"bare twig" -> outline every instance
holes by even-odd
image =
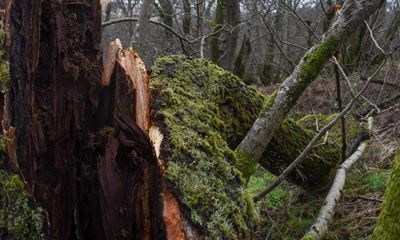
[[[369,29],[370,36],[376,47],[385,55],[387,55],[387,54],[383,49],[378,43],[373,34],[373,32],[369,25],[367,21],[364,20],[365,25],[366,24],[368,31]]]

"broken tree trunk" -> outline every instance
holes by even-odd
[[[8,19],[10,32],[10,89],[7,100],[7,110],[4,117],[10,163],[22,176],[27,185],[27,189],[41,206],[46,210],[50,224],[50,239],[155,239],[165,237],[162,219],[159,177],[160,172],[149,141],[145,133],[149,125],[137,114],[147,111],[138,107],[138,99],[147,99],[139,91],[143,91],[135,80],[139,79],[146,83],[146,75],[141,62],[131,51],[119,52],[116,68],[108,82],[101,79],[101,60],[99,52],[100,34],[100,6],[98,1],[33,1],[15,0],[10,2],[11,6]]]
[[[360,0],[356,1],[345,1],[343,6],[336,20],[318,43],[308,51],[300,61],[292,73],[281,85],[271,107],[267,110],[262,112],[253,125],[249,132],[240,144],[238,148],[238,152],[255,162],[262,158],[264,152],[279,127],[285,118],[305,89],[316,79],[326,63],[338,49],[341,44],[361,21],[372,13],[377,10],[383,1],[381,0]]]

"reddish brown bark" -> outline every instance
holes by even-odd
[[[148,111],[149,98],[148,93],[148,81],[142,63],[132,51],[119,51],[115,68],[102,79],[102,66],[99,52],[100,32],[100,3],[94,0],[79,1],[37,0],[9,0],[10,8],[9,14],[10,46],[9,58],[11,80],[5,122],[9,144],[10,164],[20,172],[27,184],[27,189],[47,212],[50,225],[49,239],[163,239],[165,234],[162,218],[161,180],[159,168],[147,135],[149,126]]]

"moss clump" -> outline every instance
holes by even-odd
[[[107,126],[99,130],[100,135],[104,137],[113,136],[115,136],[116,132],[115,128]]]
[[[400,234],[400,210],[399,206],[400,202],[400,154],[398,154],[394,161],[394,163],[389,181],[387,188],[385,192],[385,197],[381,213],[380,213],[377,225],[371,238],[369,239],[378,240],[394,240],[399,238]]]
[[[337,116],[337,114],[327,115],[315,114],[307,115],[302,118],[297,122],[309,129],[313,129],[318,130],[322,129],[325,126]],[[367,133],[367,130],[352,116],[348,116],[345,118],[346,136],[346,143],[350,148],[352,142],[362,133]],[[329,132],[328,137],[329,140],[339,146],[343,145],[342,144],[341,134],[342,134],[341,130],[341,126],[339,123],[333,126]]]
[[[6,40],[6,33],[3,28],[2,23],[0,23],[0,91],[3,93],[7,92],[9,88],[9,65],[7,61],[4,61],[5,56],[5,52],[4,47]]]
[[[0,140],[0,239],[31,240],[38,240],[45,239],[43,228],[44,217],[42,209],[36,208],[24,188],[24,184],[20,178],[16,175],[11,175],[1,169],[6,156],[6,141],[3,136]]]
[[[253,159],[252,155],[242,151],[241,152],[238,148],[235,153],[236,153],[237,159],[236,166],[240,171],[242,173],[243,177],[247,182],[254,173],[255,173],[257,166],[257,162]]]
[[[261,165],[273,173],[278,174],[282,172],[291,162],[297,158],[311,140],[316,134],[315,128],[307,128],[290,118],[286,118],[272,139],[260,162]],[[289,180],[306,189],[313,191],[318,191],[323,189],[329,185],[334,175],[334,171],[340,160],[340,147],[335,142],[329,139],[326,143],[315,148],[308,154],[306,159],[297,167],[295,172],[289,176]],[[318,144],[322,144],[323,140],[320,140]]]
[[[304,82],[303,86],[299,86],[298,88],[301,88],[301,91],[296,91],[297,94],[300,95],[304,87],[304,85],[307,86],[317,77],[328,59],[331,57],[338,47],[338,41],[337,41],[331,37],[318,44],[314,50],[306,55],[303,60],[304,62],[303,66],[300,68],[299,72],[302,82]]]
[[[43,211],[39,208],[35,208],[32,201],[24,190],[24,185],[20,178],[16,175],[9,175],[0,169],[0,239],[7,239],[26,240],[24,239],[34,240],[45,239],[45,236],[43,232]]]

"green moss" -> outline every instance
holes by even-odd
[[[213,32],[214,37],[211,37],[210,42],[210,48],[211,58],[214,62],[218,62],[220,58],[219,39],[220,34],[218,33],[221,29],[222,28],[224,23],[225,9],[225,1],[227,0],[218,0],[216,9],[215,14],[215,26]]]
[[[3,162],[7,156],[6,149],[6,139],[2,136],[0,139],[0,239],[31,240],[45,239],[43,228],[44,216],[42,209],[34,207],[32,200],[28,195],[24,188],[24,184],[19,176],[9,174],[1,169]]]
[[[337,116],[337,114],[328,115],[314,114],[310,114],[312,115],[307,115],[301,118],[298,122],[303,126],[307,127],[308,129],[312,129],[316,131],[321,129],[325,126]],[[345,119],[347,145],[350,145],[353,140],[362,133],[367,131],[353,116],[347,116]],[[342,144],[341,135],[341,126],[338,122],[335,126],[333,126],[329,132],[328,137],[329,140],[340,146]]]
[[[315,236],[308,234],[305,235],[305,236],[300,239],[303,240],[316,240],[317,238]]]
[[[254,160],[253,156],[245,152],[239,151],[241,150],[236,150],[236,154],[237,158],[236,166],[242,174],[243,178],[247,181],[249,180],[251,176],[255,173],[257,166],[257,161]]]
[[[10,239],[23,240],[27,239],[32,240],[45,239],[45,235],[43,233],[43,211],[39,208],[34,208],[32,201],[24,190],[24,184],[17,175],[10,175],[1,170],[0,171],[0,230],[0,239]]]
[[[235,131],[245,132],[241,123],[252,120],[246,115],[244,103],[239,103],[235,98],[242,98],[249,94],[258,95],[253,89],[249,92],[245,85],[233,75],[204,60],[188,60],[183,57],[163,57],[157,61],[152,70],[152,79],[151,84],[153,95],[152,116],[163,128],[169,146],[165,149],[168,161],[166,171],[166,177],[169,185],[188,210],[190,219],[212,239],[249,239],[257,221],[252,202],[252,197],[245,191],[241,173],[235,166],[239,161],[227,142],[239,142]],[[252,99],[251,107],[256,102],[260,107],[264,104],[262,99]],[[237,115],[238,119],[232,119],[232,114]]]
[[[104,136],[102,137],[114,136],[116,132],[115,128],[111,127],[103,127],[103,128],[99,130],[100,135]]]
[[[380,213],[377,225],[371,238],[369,239],[386,240],[393,240],[397,239],[400,235],[400,210],[399,206],[400,196],[400,154],[398,154],[394,161],[394,163],[389,181],[387,188],[385,192],[385,197],[381,213]]]
[[[5,55],[5,48],[4,48],[6,41],[6,33],[3,28],[2,23],[0,23],[0,91],[3,93],[7,92],[9,88],[9,65],[7,61],[4,61]]]
[[[300,70],[300,77],[305,86],[307,86],[316,78],[323,68],[326,62],[332,55],[336,50],[338,46],[338,42],[331,37],[318,44],[315,49],[304,57],[304,64]],[[304,88],[304,86],[297,87],[302,89],[296,92],[300,95],[300,94]]]

